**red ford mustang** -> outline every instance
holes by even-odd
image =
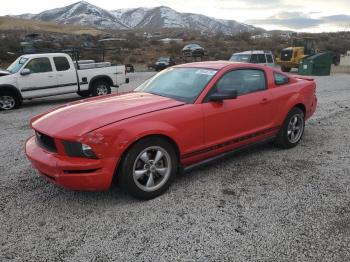
[[[135,197],[146,199],[151,199],[163,193],[170,185],[179,169],[188,169],[209,161],[246,146],[273,139],[277,145],[283,148],[295,147],[301,139],[304,131],[305,122],[315,111],[317,103],[315,82],[311,78],[287,75],[277,70],[259,65],[218,61],[187,64],[173,67],[158,74],[137,88],[134,92],[118,96],[112,95],[84,100],[66,105],[33,118],[30,123],[36,134],[26,142],[25,150],[28,157],[40,174],[56,184],[75,190],[87,190],[94,191],[107,190],[111,185],[113,178],[117,178],[122,187]]]

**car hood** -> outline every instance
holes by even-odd
[[[4,76],[12,74],[10,72],[6,70],[0,69],[0,76]]]
[[[4,85],[8,84],[9,85],[13,85],[15,82],[15,78],[13,74],[6,74],[8,75],[4,75],[0,77],[0,85]]]
[[[179,101],[147,93],[135,93],[137,92],[117,96],[113,95],[89,99],[71,103],[36,117],[32,119],[31,124],[34,129],[45,134],[53,137],[66,139],[79,137],[89,132],[104,126],[133,117],[173,107],[184,105],[184,103]]]

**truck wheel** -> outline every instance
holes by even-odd
[[[292,69],[284,66],[281,67],[282,72],[290,72],[291,70]]]
[[[275,141],[275,144],[279,147],[286,149],[288,149],[296,146],[300,141],[302,137],[304,132],[305,126],[304,114],[302,110],[298,108],[293,108],[288,114],[281,128]]]
[[[95,81],[92,87],[92,95],[94,96],[98,96],[110,94],[111,92],[110,84],[107,82],[103,80]]]
[[[79,92],[78,90],[77,94],[80,96],[86,98],[84,97],[88,97],[92,94],[91,93],[90,91],[81,91]]]
[[[18,108],[21,104],[21,100],[18,96],[18,95],[11,91],[4,91],[0,92],[0,110],[10,110]]]
[[[164,193],[169,187],[173,181],[176,175],[178,162],[176,153],[172,145],[165,140],[160,138],[151,137],[143,139],[133,145],[128,151],[122,161],[120,170],[121,176],[119,179],[121,187],[133,196],[140,199],[147,200],[154,198]]]

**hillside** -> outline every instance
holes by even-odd
[[[16,31],[27,32],[34,33],[32,32],[47,33],[73,34],[76,35],[88,34],[94,36],[99,35],[104,33],[104,31],[89,27],[85,27],[77,25],[61,25],[54,23],[50,22],[46,22],[34,20],[28,20],[20,19],[6,16],[4,17],[0,17],[0,32]]]

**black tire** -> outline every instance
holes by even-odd
[[[111,87],[110,83],[104,80],[98,80],[94,82],[92,86],[91,92],[93,96],[97,96],[106,95],[111,93]]]
[[[287,149],[292,148],[298,145],[298,144],[302,138],[305,128],[305,119],[304,112],[299,108],[293,108],[288,114],[279,132],[275,141],[275,145],[276,145],[281,148]],[[297,116],[298,121],[299,133],[297,130],[295,125],[295,129],[293,129],[292,120],[294,123],[294,121]],[[294,139],[292,139],[292,136],[294,136]],[[298,132],[297,135],[296,136],[296,132]]]
[[[178,158],[172,145],[164,139],[156,137],[149,137],[136,142],[127,152],[123,158],[121,164],[120,172],[118,180],[122,189],[127,191],[131,195],[136,198],[144,200],[152,199],[164,193],[169,187],[173,181],[176,175],[178,164]],[[156,164],[152,164],[147,167],[147,163],[140,158],[144,155],[145,149],[148,157],[149,161],[154,161],[159,150],[163,150],[163,157]],[[148,170],[145,174],[141,175],[139,178],[135,178],[136,174],[134,171],[145,171]],[[152,174],[153,187],[148,187],[148,183]],[[156,173],[161,169],[166,170],[166,174]],[[156,168],[159,163],[163,166],[158,166],[158,169]],[[153,166],[155,170],[151,171]],[[155,154],[152,154],[153,150]],[[154,157],[154,160],[150,160]]]
[[[22,103],[22,99],[14,92],[9,90],[5,90],[0,92],[0,111],[6,111],[16,109],[20,107]]]
[[[281,67],[282,72],[290,72],[291,70],[292,69],[284,66]]]
[[[85,98],[90,96],[91,94],[91,92],[87,90],[88,91],[81,91],[79,92],[78,90],[77,94],[80,96]]]

